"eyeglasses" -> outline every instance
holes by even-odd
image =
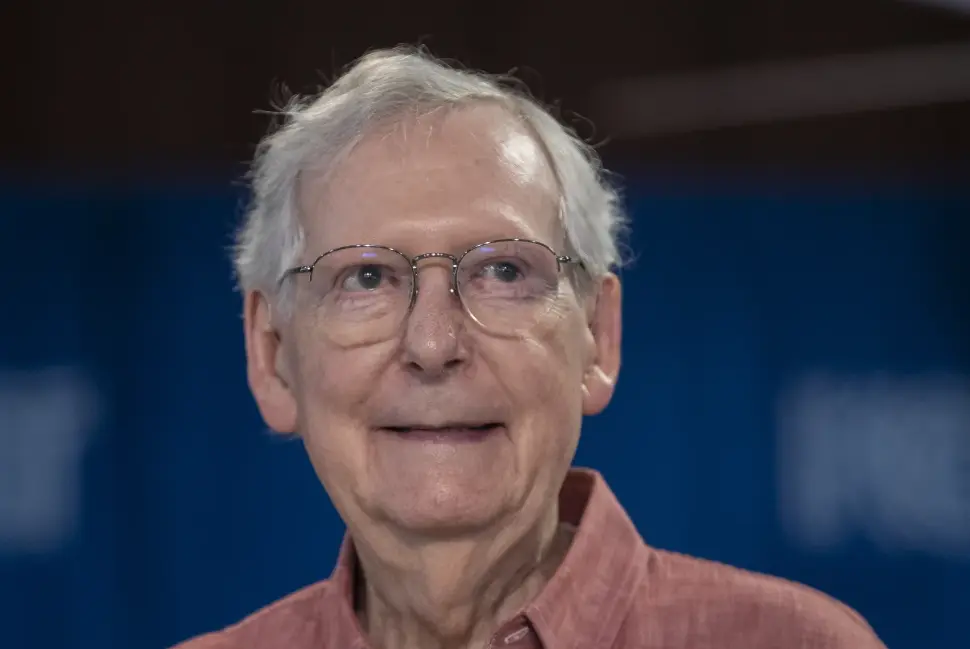
[[[413,308],[418,294],[418,261],[439,258],[450,260],[452,269],[451,293],[459,299],[466,313],[485,330],[500,335],[514,335],[531,329],[555,314],[562,269],[567,265],[575,264],[582,268],[582,262],[560,254],[541,242],[523,239],[502,239],[479,244],[457,256],[446,253],[430,252],[411,257],[390,247],[370,244],[359,244],[339,247],[322,254],[310,265],[291,268],[280,279],[281,285],[290,275],[307,274],[309,278],[305,295],[328,337],[341,345],[368,344],[388,339],[396,333]]]

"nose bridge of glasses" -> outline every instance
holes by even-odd
[[[459,258],[452,254],[440,252],[428,252],[413,257],[410,261],[416,283],[415,287],[416,293],[418,288],[418,276],[421,269],[429,266],[436,267],[448,266],[447,268],[451,292],[454,293],[456,288],[455,283]],[[431,263],[422,264],[420,267],[419,262],[427,261],[432,259]],[[440,262],[435,265],[434,261]],[[441,264],[446,261],[448,264]]]
[[[458,257],[449,253],[439,252],[430,252],[426,253],[423,253],[410,259],[412,266],[417,267],[418,262],[427,259],[446,259],[451,261],[452,266],[457,265],[458,261]]]

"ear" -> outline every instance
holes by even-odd
[[[270,428],[279,433],[287,434],[296,431],[297,407],[290,382],[290,378],[280,334],[273,326],[271,308],[268,298],[260,291],[251,291],[246,294],[244,304],[244,327],[247,363],[247,375],[250,388],[254,396],[263,419]]]
[[[615,274],[610,273],[600,281],[600,285],[591,300],[588,319],[593,341],[593,354],[584,376],[583,393],[583,415],[597,415],[604,410],[612,398],[620,367],[621,319],[622,306],[620,280]]]

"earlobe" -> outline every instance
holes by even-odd
[[[593,367],[583,385],[583,414],[589,416],[598,414],[604,410],[611,400],[614,390],[615,382],[598,367]]]
[[[252,291],[246,294],[244,305],[244,326],[246,349],[248,382],[262,416],[267,425],[276,432],[286,434],[295,432],[297,417],[296,401],[290,383],[290,379],[283,370],[284,366],[282,341],[279,333],[272,324],[271,306],[267,297],[259,291]]]
[[[595,415],[605,409],[612,397],[619,371],[620,363],[621,321],[621,286],[617,276],[611,273],[601,280],[595,303],[590,319],[589,325],[592,336],[594,353],[591,363],[584,376],[583,391],[583,415]]]

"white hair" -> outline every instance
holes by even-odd
[[[460,106],[479,101],[496,102],[525,123],[547,155],[559,185],[563,225],[569,254],[581,258],[590,276],[599,277],[620,263],[618,239],[627,221],[616,189],[611,186],[595,152],[532,98],[490,76],[454,68],[418,49],[400,47],[367,53],[318,96],[292,98],[282,112],[283,124],[259,143],[251,171],[253,200],[235,240],[234,259],[237,280],[242,291],[259,290],[276,297],[280,278],[286,269],[297,265],[303,252],[304,235],[298,212],[298,183],[301,173],[311,166],[327,175],[370,130],[388,121],[444,107]]]

